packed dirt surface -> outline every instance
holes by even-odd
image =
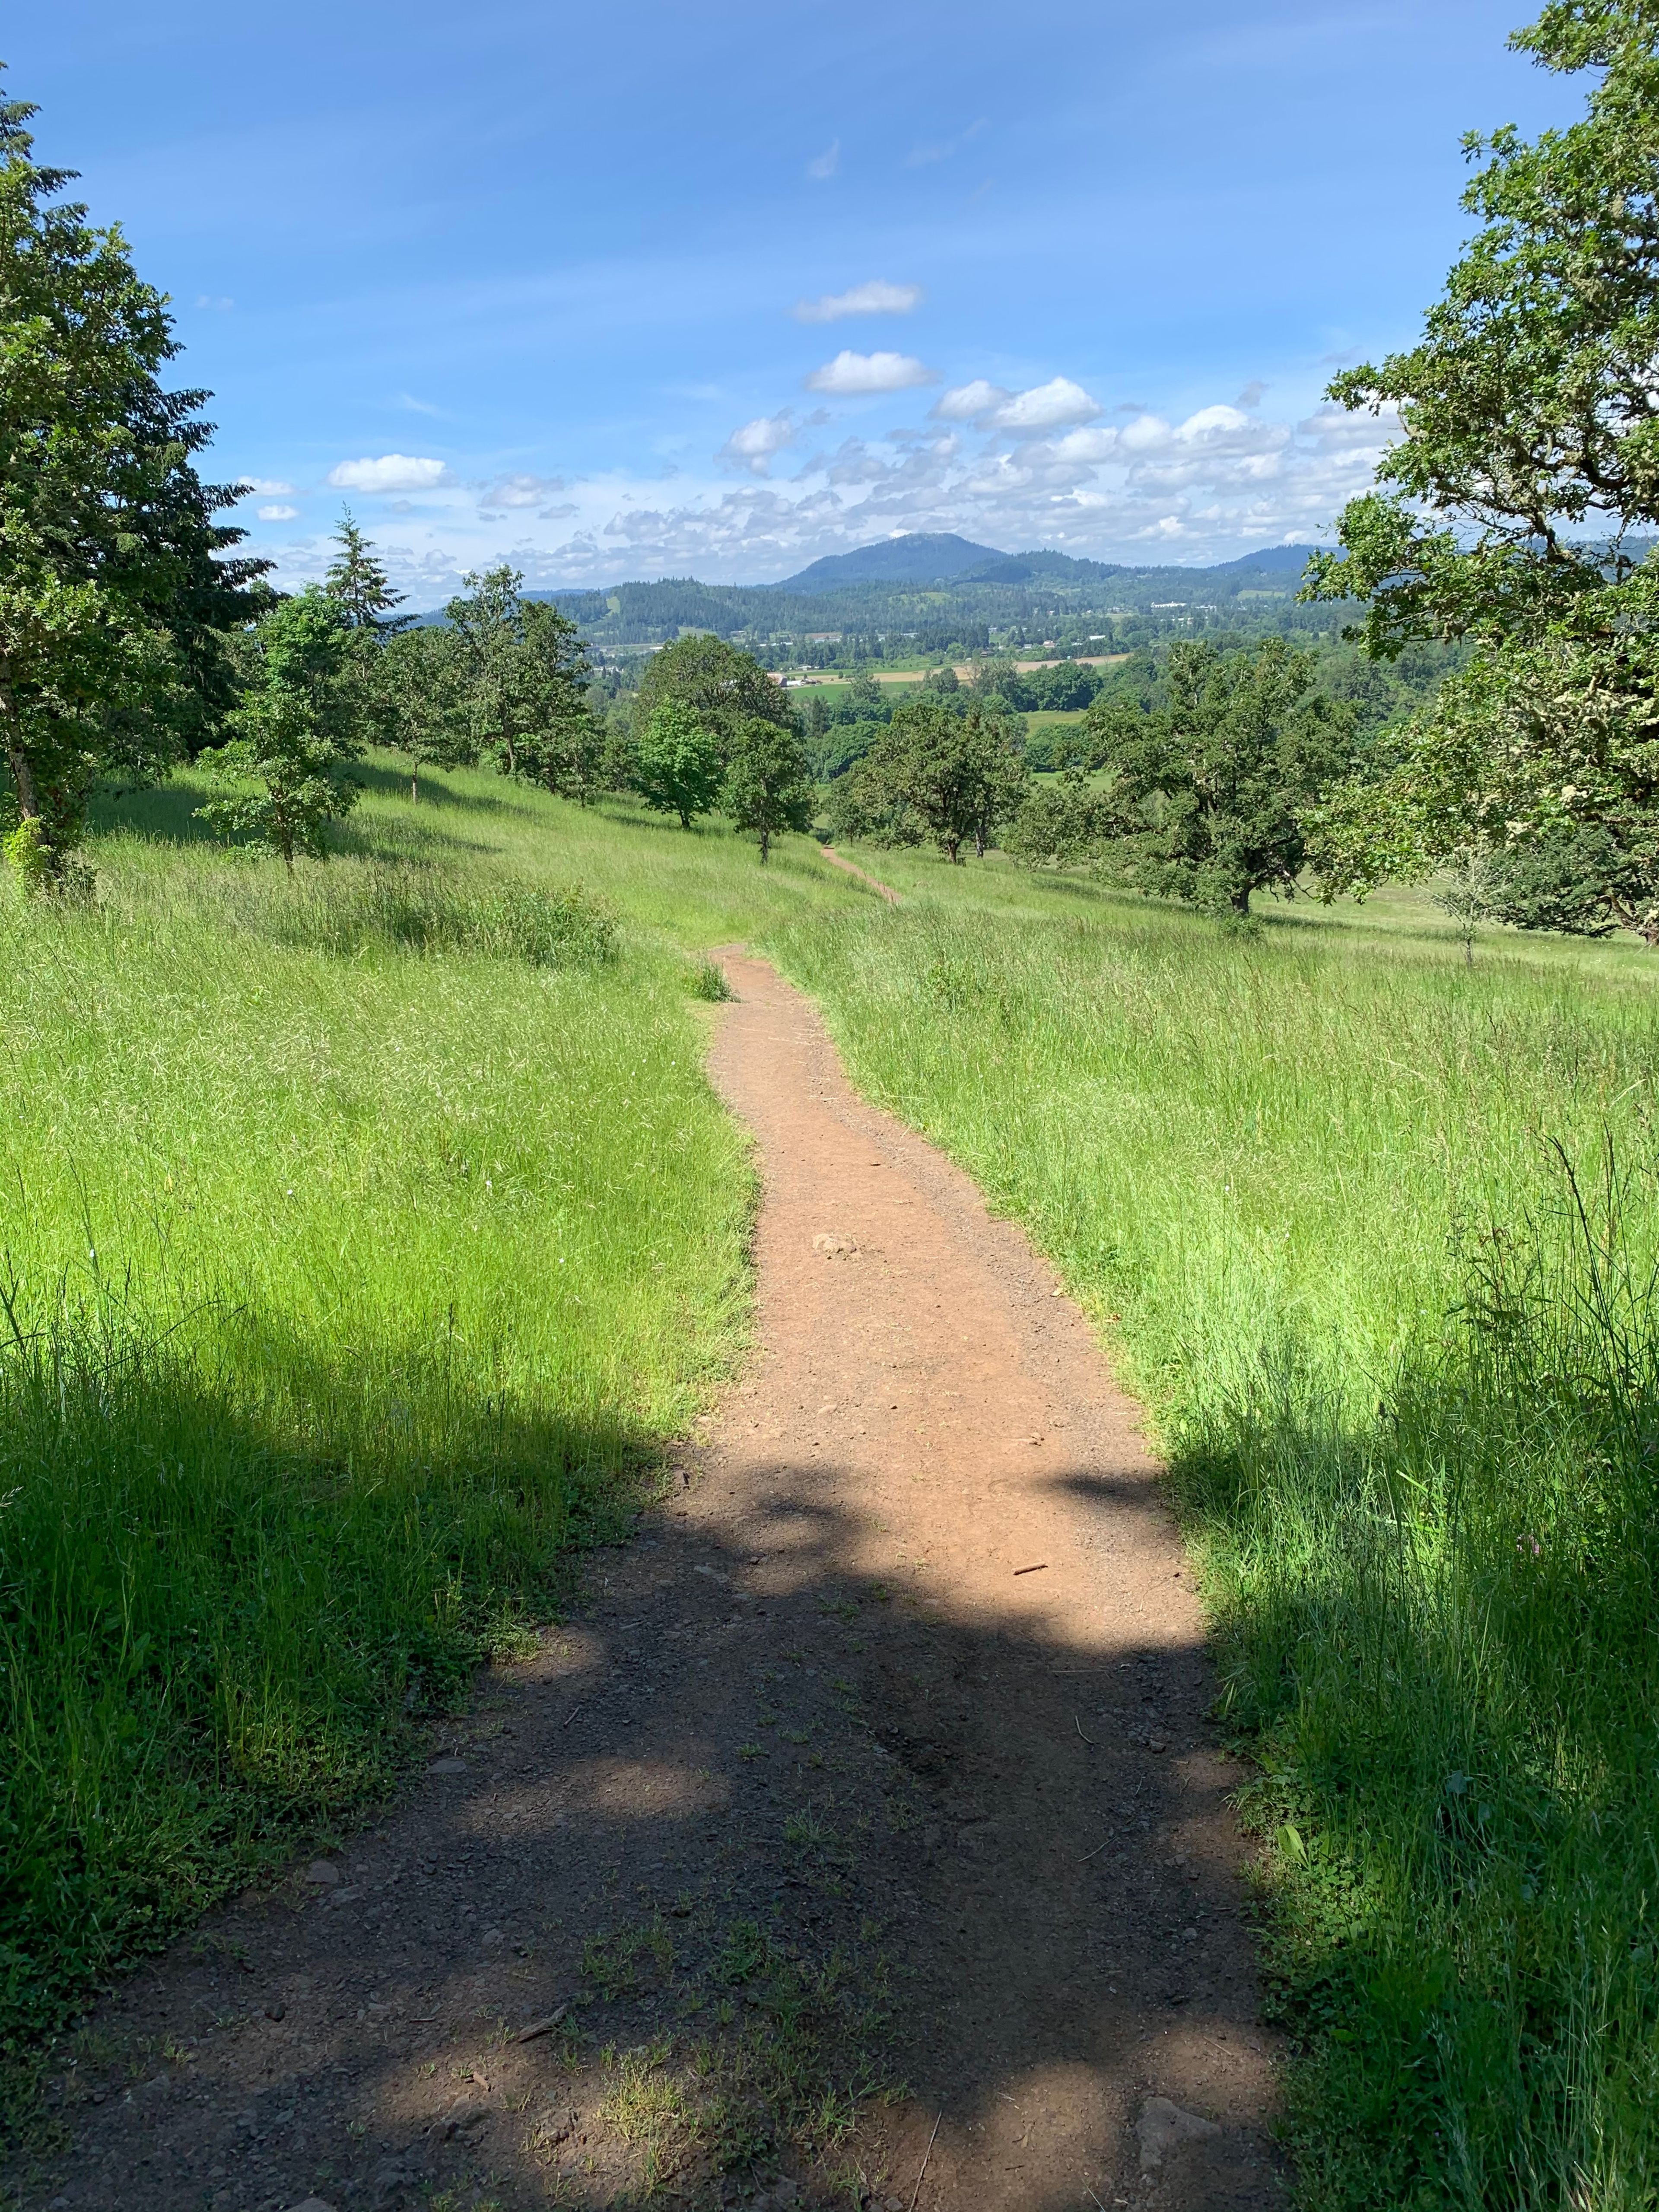
[[[893,888],[874,878],[830,846],[822,845],[819,849],[821,858],[859,880],[872,890],[890,904],[897,905],[902,902],[899,895]]]
[[[527,1661],[487,1674],[472,1715],[402,1805],[338,1855],[211,1921],[104,2006],[51,2088],[58,2145],[11,2179],[28,2209],[538,2207],[875,2205],[880,2212],[1087,2212],[1088,2206],[1251,2212],[1282,2201],[1272,2144],[1273,2051],[1258,2021],[1226,1765],[1206,1736],[1209,1682],[1192,1583],[1152,1462],[1085,1322],[1024,1241],[935,1151],[853,1095],[811,1009],[760,961],[721,955],[738,1000],[719,1014],[710,1071],[755,1137],[765,1194],[758,1226],[758,1346],[748,1376],[684,1455],[679,1486],[631,1545],[593,1564],[583,1607]]]

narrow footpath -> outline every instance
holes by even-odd
[[[27,2212],[262,2212],[717,2205],[953,2212],[1263,2212],[1285,2200],[1271,2140],[1274,2050],[1259,2021],[1227,1766],[1204,1719],[1212,1692],[1196,1597],[1152,1461],[1083,1318],[1024,1241],[935,1150],[854,1096],[811,1008],[764,963],[731,951],[710,1073],[755,1139],[765,1194],[757,1231],[757,1347],[746,1376],[683,1452],[677,1490],[626,1549],[599,1555],[580,1608],[526,1662],[491,1670],[425,1777],[371,1833],[206,1923],[106,2004],[52,2088],[59,2143],[7,2176]]]

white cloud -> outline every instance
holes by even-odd
[[[1050,450],[1063,462],[1097,466],[1115,457],[1122,443],[1122,434],[1114,428],[1088,428],[1071,430],[1055,442]]]
[[[393,453],[340,463],[330,470],[326,481],[333,488],[368,493],[392,493],[432,489],[447,482],[449,472],[441,460]]]
[[[1269,386],[1259,379],[1251,380],[1238,395],[1235,404],[1240,408],[1252,410],[1258,407]]]
[[[898,392],[937,381],[937,374],[915,358],[894,352],[878,351],[866,356],[844,349],[836,358],[805,378],[805,386],[810,390],[840,396],[867,395]]]
[[[1401,436],[1403,426],[1396,411],[1389,406],[1375,415],[1368,410],[1352,411],[1329,403],[1296,426],[1299,435],[1311,439],[1327,452],[1358,449],[1375,450]]]
[[[1008,549],[1042,546],[1099,558],[1208,562],[1277,543],[1323,539],[1343,501],[1366,485],[1389,424],[1321,406],[1304,420],[1266,421],[1236,403],[1206,404],[1168,419],[1149,409],[1096,422],[1076,418],[1094,404],[1082,386],[1060,378],[1017,393],[982,380],[945,392],[933,421],[893,428],[871,407],[854,434],[816,443],[815,423],[842,416],[787,408],[741,424],[720,449],[720,466],[742,472],[735,483],[689,451],[677,453],[673,479],[617,471],[568,483],[513,473],[473,482],[464,497],[418,485],[400,520],[388,495],[374,534],[396,580],[418,611],[440,605],[464,571],[508,558],[535,586],[612,582],[623,577],[694,574],[713,582],[756,581],[785,575],[815,558],[908,531],[947,531]],[[284,584],[321,576],[333,551],[320,538],[282,543],[275,529],[270,541]],[[849,355],[862,392],[869,356]],[[787,478],[764,480],[787,448]]]
[[[284,521],[297,518],[299,510],[292,506],[284,504],[273,504],[260,507],[257,511],[258,520],[268,522]]]
[[[982,428],[1040,432],[1091,420],[1102,411],[1098,403],[1077,383],[1058,375],[1046,384],[1015,394],[981,379],[945,392],[931,411],[940,419],[975,422]]]
[[[931,411],[933,416],[945,420],[970,422],[988,417],[1012,396],[1004,388],[977,379],[966,385],[945,391]]]
[[[436,404],[423,400],[406,392],[400,392],[396,396],[397,404],[404,409],[429,416],[440,416],[443,411]]]
[[[563,478],[544,477],[526,473],[503,475],[494,480],[481,491],[479,504],[480,513],[508,510],[532,509],[545,510],[551,495],[566,489]]]
[[[257,477],[250,477],[240,480],[247,494],[270,496],[291,496],[296,493],[297,488],[285,480]]]
[[[1059,374],[1048,382],[1009,398],[994,409],[988,419],[994,428],[1042,431],[1091,420],[1102,411],[1098,403],[1078,384]]]
[[[742,469],[762,477],[769,475],[772,459],[795,441],[798,432],[791,410],[786,409],[775,416],[758,417],[734,430],[715,458],[724,465]]]
[[[1168,444],[1173,435],[1171,426],[1163,418],[1153,413],[1142,414],[1125,428],[1121,434],[1122,446],[1131,453],[1141,453],[1156,450]]]
[[[1216,439],[1241,432],[1256,434],[1258,427],[1237,408],[1224,404],[1216,404],[1197,411],[1182,422],[1176,434],[1182,441],[1189,443]]]
[[[913,283],[896,284],[882,280],[872,280],[837,295],[825,295],[815,301],[801,301],[792,311],[798,320],[807,323],[827,323],[847,316],[890,313],[902,314],[912,312],[923,298],[922,287]]]
[[[807,162],[805,173],[811,180],[824,181],[833,178],[837,173],[839,166],[841,143],[837,137],[825,151]]]

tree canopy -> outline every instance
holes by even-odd
[[[211,760],[217,771],[237,786],[197,810],[211,825],[227,836],[258,838],[280,854],[291,873],[296,854],[323,857],[326,829],[355,805],[360,790],[347,765],[362,749],[360,715],[350,655],[350,627],[336,599],[313,586],[278,604],[260,623],[254,643],[255,664],[241,702],[228,718],[235,736]]]
[[[742,722],[755,716],[786,727],[794,726],[794,711],[786,691],[753,657],[715,635],[698,633],[682,636],[652,656],[641,675],[635,710],[635,732],[643,733],[661,705],[671,698],[684,703],[727,747]]]
[[[898,708],[868,752],[838,787],[833,818],[843,834],[872,836],[887,842],[909,843],[930,835],[952,863],[959,861],[963,843],[972,842],[982,856],[1001,824],[1013,817],[1024,796],[1027,781],[1018,723],[976,702],[962,711],[932,692]]]
[[[61,197],[73,173],[34,162],[28,103],[0,101],[0,739],[10,784],[3,802],[37,874],[51,879],[80,836],[88,795],[101,772],[155,772],[211,740],[235,696],[226,635],[258,611],[256,580],[269,564],[244,556],[224,557],[244,533],[214,520],[237,496],[237,488],[203,484],[192,462],[211,432],[198,413],[204,392],[163,390],[159,373],[178,350],[162,295],[137,276],[119,229],[89,226],[85,206]]]
[[[671,694],[659,698],[638,738],[633,768],[635,787],[651,810],[676,814],[683,828],[690,831],[696,817],[712,810],[720,793],[726,751],[719,735],[689,702]]]
[[[729,744],[721,804],[738,830],[757,835],[763,866],[768,862],[773,837],[787,830],[805,831],[812,823],[815,793],[809,768],[796,731],[762,717],[748,717],[738,724]]]
[[[605,737],[586,704],[590,672],[586,647],[574,624],[548,603],[526,600],[521,594],[522,575],[507,563],[465,577],[465,591],[449,600],[446,611],[455,658],[456,678],[474,752],[494,759],[505,774],[538,782],[562,795],[587,797],[596,779]]]
[[[1390,657],[1413,639],[1468,639],[1470,658],[1402,732],[1392,770],[1377,783],[1339,791],[1311,816],[1313,854],[1328,888],[1364,891],[1383,876],[1517,855],[1506,876],[1557,880],[1556,926],[1600,927],[1613,913],[1659,943],[1659,565],[1641,542],[1659,517],[1659,13],[1648,0],[1560,0],[1511,42],[1553,71],[1601,70],[1580,121],[1528,143],[1512,127],[1465,143],[1479,167],[1463,200],[1482,225],[1455,267],[1415,348],[1337,377],[1328,396],[1349,409],[1397,413],[1401,434],[1382,456],[1376,489],[1349,504],[1339,525],[1342,550],[1310,563],[1307,595],[1367,599],[1363,636],[1373,654]]]
[[[1090,800],[1119,874],[1137,887],[1218,911],[1248,914],[1252,892],[1269,887],[1291,895],[1305,860],[1305,840],[1300,814],[1352,762],[1352,714],[1315,692],[1312,661],[1282,639],[1272,638],[1249,650],[1222,653],[1201,641],[1177,644],[1169,653],[1166,704],[1154,709],[1123,699],[1097,702],[1088,715],[1096,752],[1109,778],[1104,792]]]

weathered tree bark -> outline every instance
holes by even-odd
[[[0,659],[0,728],[3,728],[6,757],[15,786],[20,813],[24,819],[40,819],[42,810],[32,763],[23,744],[9,662]]]

